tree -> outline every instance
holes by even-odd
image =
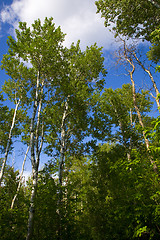
[[[11,116],[12,118],[13,110],[14,109],[9,110],[9,109],[4,103],[4,99],[2,95],[0,93],[0,102],[1,100],[0,107],[1,114],[0,117],[0,150],[2,155],[3,153],[4,155],[7,144],[8,137],[12,121]],[[16,136],[15,132],[12,134]],[[12,140],[10,144],[12,145]]]
[[[70,49],[68,49],[66,57],[67,61],[67,67],[65,71],[65,80],[63,85],[57,90],[55,94],[51,100],[46,111],[47,115],[46,122],[48,126],[48,133],[46,137],[48,144],[46,151],[49,155],[56,150],[59,158],[59,182],[62,186],[62,175],[65,156],[66,152],[69,151],[73,153],[77,151],[78,147],[87,134],[87,128],[89,124],[90,103],[93,93],[96,89],[102,89],[104,80],[98,77],[101,73],[104,77],[106,73],[103,63],[102,49],[97,47],[96,44],[88,48],[82,52],[78,42],[75,46],[72,44]]]
[[[26,193],[24,184],[22,181],[22,186],[17,197],[17,199],[14,206],[14,210],[10,208],[12,199],[16,191],[18,185],[19,177],[19,172],[14,170],[13,166],[6,165],[5,171],[3,179],[3,183],[1,187],[0,196],[1,201],[0,202],[0,235],[2,240],[9,240],[9,239],[13,240],[20,239],[24,240],[25,238],[26,232],[26,228],[28,216],[29,198],[29,197]]]
[[[146,154],[142,149],[133,150],[130,162],[126,157],[123,146],[119,144],[107,144],[99,145],[96,152],[91,156],[90,177],[89,188],[87,192],[87,212],[88,226],[91,231],[92,238],[97,240],[104,239],[109,239],[113,240],[122,239],[126,240],[131,239],[154,239],[158,239],[160,234],[159,229],[159,214],[157,210],[159,207],[159,202],[157,202],[157,196],[159,189],[158,177],[152,170]]]
[[[132,52],[130,55],[131,50],[129,51],[124,41],[124,45],[122,51],[121,53],[120,51],[119,58],[121,61],[125,61],[129,66],[127,70],[129,74],[131,82],[132,90],[132,95],[134,107],[136,111],[139,123],[141,127],[143,136],[148,153],[150,153],[149,149],[150,145],[149,140],[147,137],[145,129],[145,127],[141,112],[137,102],[136,92],[135,83],[133,76],[135,72],[135,64],[132,56]],[[152,156],[149,156],[150,161],[153,166],[154,171],[158,174],[158,168]],[[136,59],[139,64],[141,65],[134,52],[133,55]],[[143,65],[142,66],[143,68]]]
[[[116,34],[123,34],[124,36],[133,37],[137,37],[137,38],[141,37],[145,39],[149,40],[151,32],[155,30],[159,25],[160,21],[159,17],[160,9],[160,2],[157,0],[139,0],[133,1],[123,0],[125,1],[117,0],[98,0],[100,1],[96,1],[97,11],[100,12],[105,19],[105,26],[109,26],[111,25],[113,26],[113,30],[115,30]]]
[[[25,164],[27,156],[27,155],[29,151],[30,146],[28,146],[27,149],[26,154],[25,154],[22,166],[22,169],[20,174],[19,181],[16,191],[16,192],[12,200],[11,207],[11,209],[13,209],[15,202],[16,199],[20,191],[20,190],[22,183],[23,176]]]
[[[28,232],[27,239],[30,239],[32,234],[33,228],[34,204],[34,200],[36,195],[36,191],[38,179],[38,171],[40,159],[40,154],[42,150],[44,131],[45,131],[44,127],[42,114],[45,108],[46,100],[44,96],[44,87],[48,92],[49,81],[54,81],[55,86],[57,84],[57,80],[61,71],[63,67],[61,63],[62,58],[61,43],[64,39],[64,35],[59,28],[56,29],[52,21],[54,19],[48,19],[46,18],[43,26],[42,27],[40,20],[38,20],[32,25],[33,29],[27,28],[26,23],[19,23],[19,30],[16,30],[17,40],[15,41],[11,36],[8,41],[9,47],[9,52],[4,58],[4,67],[9,69],[8,73],[13,79],[18,76],[18,80],[22,82],[22,86],[26,83],[28,87],[25,96],[24,100],[28,104],[29,108],[30,116],[30,140],[31,158],[33,178],[33,183],[30,206],[28,228]],[[26,67],[26,63],[30,63],[30,67]],[[20,86],[20,90],[25,88],[21,87]],[[16,72],[18,67],[18,73]]]
[[[110,88],[109,89],[105,89],[101,96],[94,95],[93,108],[94,111],[91,126],[92,132],[92,136],[104,142],[108,142],[109,141],[122,144],[124,148],[129,161],[130,161],[132,149],[142,147],[143,143],[143,138],[139,128],[139,123],[135,106],[133,99],[132,86],[131,84],[123,84],[122,88],[118,88],[114,90]],[[143,121],[147,122],[147,121],[151,122],[152,119],[145,121],[146,117],[146,113],[150,111],[152,104],[150,101],[149,93],[146,91],[142,91],[135,94],[136,99],[136,103]]]
[[[38,185],[37,192],[35,202],[35,215],[33,235],[33,239],[42,239],[47,240],[51,239],[56,240],[58,237],[58,215],[57,210],[58,206],[58,197],[57,193],[58,189],[55,182],[54,178],[52,177],[51,170],[48,163],[39,173]]]
[[[45,121],[48,128],[48,133],[46,136],[46,140],[48,144],[46,151],[49,155],[56,156],[59,160],[59,168],[58,172],[59,184],[60,187],[59,192],[59,211],[60,221],[61,223],[62,215],[61,211],[62,199],[63,171],[65,167],[65,160],[66,154],[76,154],[74,153],[82,154],[83,149],[82,142],[87,134],[87,128],[89,124],[89,116],[90,100],[95,89],[98,88],[102,88],[103,84],[103,79],[99,78],[100,73],[105,76],[106,72],[103,65],[103,60],[101,49],[96,46],[96,44],[90,47],[91,48],[87,47],[85,51],[82,52],[78,42],[76,45],[72,44],[70,49],[66,50],[65,58],[67,59],[66,64],[65,73],[63,77],[64,81],[62,86],[60,85],[58,89],[57,89],[46,110],[47,117]],[[59,234],[61,238],[61,233],[59,233]]]
[[[34,209],[34,204],[36,196],[36,192],[38,181],[38,174],[40,161],[40,157],[45,136],[50,130],[48,126],[52,122],[51,129],[56,129],[56,133],[59,138],[60,135],[60,141],[57,145],[60,154],[59,169],[59,183],[62,184],[62,175],[66,143],[69,145],[69,139],[74,142],[73,131],[75,136],[79,136],[77,143],[82,137],[80,131],[86,127],[86,122],[80,121],[80,116],[78,112],[77,106],[81,107],[84,113],[90,97],[94,89],[94,85],[101,86],[104,80],[99,80],[100,71],[105,74],[101,49],[95,45],[87,48],[85,52],[80,51],[79,41],[76,46],[72,45],[70,49],[65,48],[61,45],[64,39],[64,35],[59,28],[56,29],[52,18],[48,19],[46,17],[43,26],[39,19],[32,24],[32,29],[27,27],[26,23],[19,23],[19,30],[16,30],[17,41],[10,37],[8,42],[9,46],[8,54],[4,55],[3,66],[12,79],[8,81],[12,86],[9,90],[10,96],[13,100],[13,92],[21,99],[23,108],[27,114],[27,120],[24,120],[23,142],[30,146],[33,181],[29,214],[27,240],[31,239],[33,231]],[[54,121],[47,121],[46,113],[51,113],[51,117]],[[57,116],[57,109],[60,110],[60,116]],[[29,135],[25,129],[30,127]],[[76,130],[77,126],[82,129]],[[48,110],[50,107],[52,110]]]
[[[3,177],[4,173],[7,160],[8,154],[10,149],[12,134],[13,129],[15,124],[16,116],[19,104],[20,104],[20,99],[17,103],[16,101],[16,104],[13,117],[12,122],[10,129],[8,138],[7,143],[7,145],[5,151],[5,156],[3,160],[2,167],[1,165],[0,180],[0,187],[3,179]]]
[[[159,63],[160,57],[160,46],[159,42],[160,36],[160,30],[158,26],[157,29],[154,30],[151,35],[151,39],[152,47],[151,47],[149,52],[148,53],[148,58],[156,63],[156,64]],[[156,69],[159,73],[160,72],[160,68],[158,64]]]

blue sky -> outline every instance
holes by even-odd
[[[18,26],[18,21],[26,21],[28,25],[31,25],[35,19],[39,18],[43,21],[45,17],[53,17],[56,24],[56,26],[61,26],[63,32],[67,34],[65,44],[68,48],[72,42],[77,42],[80,38],[81,44],[81,48],[84,49],[97,41],[98,46],[104,46],[105,65],[108,71],[105,87],[111,87],[114,89],[122,86],[122,84],[130,82],[129,75],[128,77],[124,75],[125,71],[123,67],[119,67],[115,65],[115,61],[113,57],[113,52],[118,48],[120,44],[116,42],[112,33],[104,27],[104,21],[99,14],[96,14],[96,7],[93,0],[23,0],[1,0],[0,3],[0,59],[1,61],[3,56],[7,51],[7,37],[11,34],[14,38],[14,31]],[[151,87],[150,81],[146,74],[138,67],[135,74],[135,78],[137,89],[140,87],[146,88]],[[0,70],[0,86],[2,86],[7,77],[4,71]],[[144,56],[148,49],[148,44],[145,43],[138,46],[143,50]],[[160,89],[159,73],[154,75]],[[21,148],[18,150],[16,144],[15,155],[20,154]],[[157,115],[155,107],[151,115]],[[15,162],[15,166],[18,168],[22,165]],[[30,168],[28,162],[26,166],[26,170]],[[23,159],[20,155],[17,159]],[[14,155],[10,159],[13,161]],[[46,160],[42,159],[42,163]]]

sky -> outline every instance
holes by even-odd
[[[9,33],[13,34],[14,28],[17,28],[19,21],[26,22],[30,25],[35,21],[33,20],[40,18],[43,23],[44,17],[50,17],[52,16],[57,27],[61,25],[62,32],[67,33],[65,43],[68,48],[72,42],[75,42],[80,39],[81,41],[81,47],[85,49],[85,46],[93,44],[96,42],[99,46],[103,46],[107,49],[109,49],[113,43],[114,39],[113,34],[109,30],[104,28],[104,21],[101,17],[100,14],[96,14],[96,8],[94,0],[13,0],[15,1],[7,0],[1,0],[0,8],[1,28],[1,35],[3,36]],[[5,28],[6,24],[10,24],[10,28]]]
[[[119,44],[114,38],[114,34],[104,27],[104,19],[101,18],[100,14],[96,14],[96,8],[94,0],[0,0],[0,61],[2,60],[3,54],[7,53],[7,38],[10,34],[15,38],[15,28],[18,28],[18,21],[27,22],[29,27],[35,20],[39,18],[43,23],[44,17],[53,17],[56,27],[61,26],[62,31],[67,34],[64,42],[65,46],[69,47],[73,41],[75,43],[80,39],[82,50],[96,42],[99,47],[103,46],[103,51],[105,58],[105,65],[108,71],[105,87],[110,87],[114,88],[123,86],[122,84],[130,82],[129,76],[127,79],[124,73],[124,69],[115,66],[115,62],[113,58],[113,51],[118,48]],[[138,80],[137,85],[140,85],[146,88],[148,85],[146,76],[140,69],[135,76]],[[0,70],[0,86],[3,85],[4,81],[7,77],[4,71]],[[148,46],[148,45],[143,44],[144,52]],[[14,157],[12,155],[12,161],[14,161]],[[158,75],[157,78],[158,81]],[[26,169],[27,172],[27,166]]]

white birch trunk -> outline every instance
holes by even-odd
[[[2,165],[0,175],[0,187],[3,179],[3,177],[4,173],[7,160],[10,146],[12,135],[12,133],[15,123],[17,111],[21,100],[20,98],[16,104],[16,107],[15,107],[13,119],[12,118],[12,123],[9,134],[6,148],[5,153],[5,154]]]
[[[33,112],[31,121],[31,125],[30,129],[31,133],[30,138],[31,158],[32,170],[33,182],[31,196],[29,213],[28,226],[28,231],[27,235],[26,240],[30,240],[32,238],[34,221],[35,203],[36,192],[38,180],[38,172],[40,159],[40,155],[42,148],[43,143],[44,127],[42,122],[42,127],[41,134],[39,132],[40,130],[40,118],[42,106],[42,97],[39,93],[40,81],[39,73],[38,72],[37,80],[36,93],[36,97],[34,103]],[[42,81],[41,92],[42,95],[43,91],[44,81]],[[41,135],[41,139],[40,146],[39,145],[39,136]],[[36,118],[36,113],[37,115],[37,121]],[[35,127],[36,124],[36,129],[34,129]],[[37,99],[40,98],[39,100]]]
[[[149,141],[146,136],[146,134],[144,130],[144,126],[140,111],[137,105],[136,98],[135,87],[135,83],[133,79],[133,75],[135,70],[135,67],[131,59],[128,58],[125,51],[125,47],[124,49],[124,55],[128,63],[131,65],[132,69],[133,70],[129,71],[131,81],[132,85],[132,93],[134,106],[137,113],[138,118],[139,122],[139,123],[141,126],[143,130],[142,131],[143,136],[148,153],[149,151],[150,153],[149,146],[150,146]],[[153,169],[156,174],[158,174],[158,169],[156,164],[152,157],[153,156],[149,156],[150,161],[153,166]]]
[[[32,238],[33,230],[34,217],[35,207],[35,201],[36,193],[38,178],[38,172],[37,167],[36,167],[32,169],[33,182],[31,195],[30,204],[29,214],[28,225],[28,231],[26,240],[30,240]]]
[[[30,146],[28,146],[25,156],[23,161],[21,175],[20,173],[20,177],[18,185],[16,192],[16,194],[15,194],[11,204],[11,209],[13,209],[15,201],[20,190],[22,180],[24,169],[25,164],[27,156],[27,155],[29,151]]]
[[[63,170],[65,158],[66,142],[66,133],[65,122],[68,115],[68,100],[69,96],[68,96],[64,106],[64,110],[62,118],[61,129],[61,134],[60,147],[60,151],[59,168],[58,174],[59,180],[59,195],[58,204],[59,222],[59,227],[58,232],[59,240],[62,240],[62,197],[63,199],[62,192],[62,187],[61,189],[63,182]]]
[[[65,106],[62,118],[61,129],[61,139],[60,144],[61,142],[60,147],[60,153],[59,168],[59,184],[62,185],[62,181],[63,169],[64,160],[65,156],[66,142],[66,138],[65,123],[66,119],[68,115],[68,98],[65,103]]]
[[[152,82],[156,95],[156,97],[154,97],[156,101],[157,106],[160,113],[160,102],[158,97],[159,93],[159,91],[156,83],[150,70],[146,68],[145,67],[139,59],[134,51],[133,50],[133,55],[138,63],[142,68],[149,76]]]

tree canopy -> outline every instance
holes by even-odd
[[[130,0],[130,1],[126,0],[120,1],[122,0],[98,0],[100,1],[96,1],[97,11],[101,13],[102,17],[105,18],[105,26],[107,27],[111,25],[112,29],[115,31],[116,35],[118,34],[122,34],[129,37],[134,37],[138,38],[141,37],[141,38],[149,40],[151,32],[153,31],[159,26],[160,22],[159,16],[160,12],[160,2],[156,0],[157,1],[143,0],[138,0],[134,1]]]

